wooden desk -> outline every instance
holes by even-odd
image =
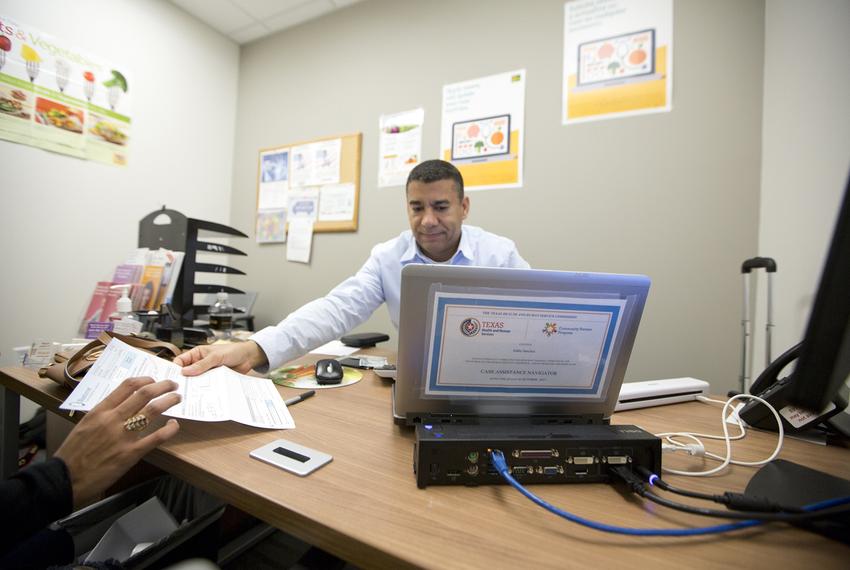
[[[390,384],[368,372],[362,381],[350,387],[318,391],[317,396],[290,408],[298,429],[283,431],[260,430],[232,422],[216,424],[181,421],[181,434],[148,457],[149,462],[296,536],[365,568],[562,568],[577,567],[628,568],[735,567],[748,568],[846,568],[847,547],[813,534],[779,524],[721,535],[690,538],[641,538],[606,534],[572,524],[538,508],[509,486],[416,488],[412,465],[413,432],[397,427],[391,419]],[[536,485],[531,489],[553,505],[591,519],[630,527],[708,526],[722,521],[674,512],[626,497],[609,485]],[[615,414],[614,423],[636,424],[653,433],[674,429],[719,433],[720,407],[695,402]],[[250,458],[248,452],[280,436],[334,455],[333,462],[303,479]],[[0,368],[1,385],[55,411],[67,391],[27,369]],[[850,451],[788,440],[781,456],[841,477],[850,478]],[[734,466],[722,475],[709,478],[667,477],[674,484],[701,491],[742,490],[756,469]],[[753,460],[768,456],[775,443],[774,435],[752,432],[735,449],[742,458]],[[667,466],[700,468],[693,459],[667,456]],[[297,391],[281,388],[284,397],[291,397]]]

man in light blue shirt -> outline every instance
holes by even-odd
[[[512,241],[479,228],[461,224],[469,212],[469,197],[464,195],[462,178],[455,166],[440,160],[430,160],[417,165],[409,175],[406,188],[407,210],[411,229],[388,241],[374,247],[369,258],[360,270],[323,297],[304,305],[274,327],[267,327],[253,335],[249,342],[228,345],[198,346],[174,360],[183,367],[184,375],[195,375],[215,366],[225,365],[243,373],[256,368],[274,368],[340,336],[366,321],[381,304],[386,303],[393,323],[398,328],[402,266],[413,263],[438,263],[495,267],[528,268],[529,264],[521,257]]]

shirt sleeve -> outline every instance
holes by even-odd
[[[380,263],[374,253],[357,273],[344,281],[325,296],[306,304],[292,313],[277,325],[263,329],[251,337],[264,351],[269,363],[268,369],[273,369],[321,345],[336,339],[367,320],[385,299],[382,283]]]
[[[499,267],[503,267],[523,269],[529,269],[530,265],[520,254],[514,241],[505,237],[493,235],[492,248],[498,260],[499,261],[493,265]]]
[[[0,482],[0,507],[3,511],[3,519],[12,524],[4,525],[5,531],[0,534],[0,553],[5,553],[19,542],[56,520],[70,514],[73,506],[73,493],[69,475],[65,464],[60,458],[51,458],[45,462],[32,465],[21,470],[7,480]]]
[[[507,263],[507,267],[513,268],[528,269],[530,268],[530,264],[523,258],[522,258],[513,242],[511,242],[513,247],[508,256]]]

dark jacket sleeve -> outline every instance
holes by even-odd
[[[45,462],[36,464],[21,470],[6,481],[0,482],[0,528],[0,553],[4,553],[19,542],[54,521],[71,513],[73,505],[73,495],[69,473],[62,459],[52,458]]]

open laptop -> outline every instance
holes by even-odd
[[[487,421],[511,421],[541,423],[607,423],[614,410],[651,282],[647,276],[437,265],[409,265],[403,268],[402,278],[397,377],[393,390],[393,413],[396,423],[411,425],[419,423],[483,423]]]

